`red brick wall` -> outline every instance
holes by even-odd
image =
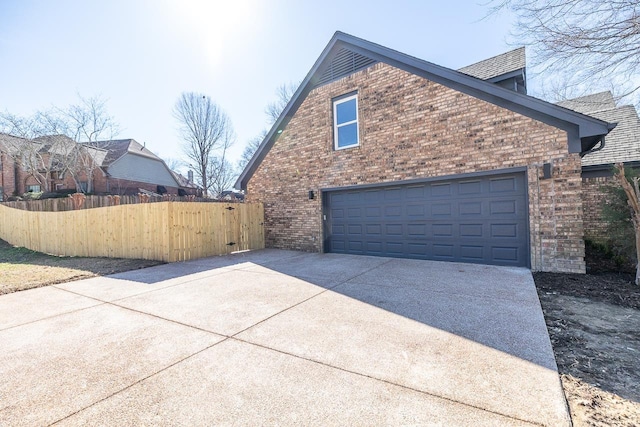
[[[308,96],[248,183],[248,200],[265,203],[266,246],[308,251],[322,251],[321,197],[308,201],[308,191],[324,188],[450,175],[523,166],[527,166],[530,209],[531,266],[534,270],[576,272],[585,272],[581,193],[580,160],[578,154],[568,154],[566,132],[384,64],[377,64],[367,69],[315,89]],[[358,90],[360,147],[337,151],[333,149],[332,98]],[[543,163],[550,161],[554,164],[553,178],[541,180]]]
[[[5,154],[0,152],[0,163],[1,167],[0,174],[0,187],[2,187],[2,191],[4,199],[12,195],[15,190],[15,169],[13,160]]]

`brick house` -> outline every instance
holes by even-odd
[[[187,179],[171,171],[163,160],[133,139],[128,139],[97,142],[91,145],[77,143],[66,136],[58,135],[44,136],[30,140],[0,133],[0,182],[1,200],[12,195],[18,195],[31,191],[55,191],[80,188],[81,190],[99,194],[137,194],[141,189],[157,193],[180,194],[201,194],[200,190],[191,177]],[[74,174],[69,173],[61,163],[56,165],[55,156],[64,156],[78,148],[74,158],[76,164],[80,165]],[[26,146],[22,151],[32,153],[26,157],[37,158],[38,167],[24,168],[14,161],[16,151]]]
[[[265,205],[266,246],[307,251],[375,255],[520,266],[542,271],[585,272],[584,258],[581,156],[599,144],[615,125],[526,95],[525,63],[518,64],[518,51],[464,68],[462,72],[442,67],[337,31],[328,44],[236,182],[236,187],[246,191],[248,201],[261,201]]]
[[[640,168],[640,119],[634,105],[617,106],[612,93],[607,91],[564,101],[557,104],[606,121],[618,123],[616,127],[607,136],[605,145],[602,149],[589,153],[582,158],[583,216],[585,238],[604,243],[608,240],[607,229],[607,224],[602,217],[602,208],[607,196],[603,186],[613,183],[613,167],[615,163],[622,162],[634,168]]]

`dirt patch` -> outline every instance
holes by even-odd
[[[640,370],[638,364],[640,357],[640,288],[632,283],[633,276],[625,273],[610,273],[579,275],[545,273],[535,273],[534,277],[567,399],[575,426],[640,426]]]
[[[23,248],[17,248],[0,239],[0,275],[2,279],[0,283],[0,294],[9,293],[32,288],[67,282],[86,278],[111,274],[163,264],[163,262],[147,260],[107,258],[59,257],[36,252]]]

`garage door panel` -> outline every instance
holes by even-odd
[[[448,184],[434,184],[430,186],[431,191],[430,194],[432,198],[443,198],[441,197],[449,198],[452,194],[452,188],[451,184],[447,183]]]
[[[403,224],[386,224],[385,231],[387,236],[402,236],[403,232]]]
[[[409,255],[416,256],[426,256],[428,253],[428,245],[425,243],[408,243],[407,245],[408,253]]]
[[[425,195],[425,190],[426,186],[425,185],[421,185],[419,186],[414,186],[408,187],[406,191],[406,195],[407,199],[424,199]]]
[[[331,210],[331,214],[332,218],[336,219],[343,218],[344,216],[344,211],[343,209],[335,208]]]
[[[482,215],[482,201],[472,201],[468,202],[459,202],[458,207],[458,211],[460,216],[478,216]]]
[[[348,236],[349,238],[360,237],[362,236],[362,232],[363,226],[360,224],[349,224],[347,227],[348,232]]]
[[[376,206],[374,207],[366,207],[365,210],[365,217],[370,218],[380,218],[382,215],[382,211],[380,207]]]
[[[422,237],[426,236],[426,232],[427,226],[426,224],[408,224],[407,227],[407,237],[415,236]]]
[[[518,223],[496,223],[490,225],[490,238],[517,238],[518,234]]]
[[[411,204],[406,206],[406,210],[407,216],[411,219],[420,218],[424,218],[425,216],[426,206],[423,204]]]
[[[516,177],[512,177],[500,178],[494,178],[489,180],[489,191],[493,193],[506,192],[516,192],[517,186],[517,182]]]
[[[495,246],[490,249],[492,249],[492,255],[493,259],[511,262],[517,262],[518,258],[518,247],[505,247]]]
[[[384,196],[385,200],[391,201],[395,201],[403,199],[402,198],[402,189],[398,188],[394,188],[392,189],[388,189],[384,191]]]
[[[439,258],[454,259],[454,244],[449,244],[435,243],[432,245],[433,249],[433,254],[434,258]]]
[[[458,185],[458,195],[477,195],[482,194],[482,182],[479,180],[474,180],[472,181],[460,181]]]
[[[459,224],[459,237],[464,238],[470,238],[483,237],[485,233],[483,233],[483,224],[482,223],[478,224]]]
[[[472,262],[483,262],[485,259],[485,246],[467,245],[460,245],[460,255],[461,259]]]
[[[526,182],[524,172],[456,180],[400,185],[392,187],[332,191],[325,195],[325,212],[329,212],[327,226],[328,234],[325,249],[332,252],[361,253],[372,255],[524,266],[528,265],[528,212],[526,198]]]
[[[432,224],[431,229],[431,236],[435,238],[450,237],[454,237],[454,225],[450,223],[445,224]]]
[[[386,252],[392,255],[401,255],[405,253],[404,248],[404,243],[399,241],[391,241],[386,243]]]
[[[451,216],[452,211],[452,207],[450,202],[446,202],[448,203],[434,203],[430,206],[431,208],[431,212],[432,216],[436,217]]]
[[[386,217],[398,217],[402,216],[403,210],[403,206],[401,205],[394,205],[390,206],[386,206],[384,210],[384,213]]]

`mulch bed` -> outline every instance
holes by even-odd
[[[588,275],[575,274],[535,273],[534,278],[573,422],[575,426],[640,426],[640,287],[634,284],[635,273],[632,266],[619,265],[592,247],[587,247]]]

